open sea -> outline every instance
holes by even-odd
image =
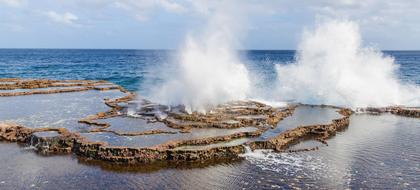
[[[420,119],[402,117],[386,114],[380,115],[352,114],[349,128],[329,140],[328,144],[315,151],[295,153],[251,152],[243,155],[243,159],[236,161],[210,163],[174,165],[167,167],[118,167],[111,164],[90,162],[79,159],[74,155],[41,156],[14,143],[0,142],[0,189],[164,189],[328,189],[420,189]],[[94,79],[110,81],[141,94],[147,94],[149,85],[157,83],[163,78],[156,74],[160,67],[170,64],[176,55],[176,51],[164,50],[113,50],[51,49],[0,49],[0,78]],[[294,61],[295,51],[278,50],[253,50],[239,52],[249,70],[258,70],[267,82],[276,79],[275,64],[288,64]],[[392,56],[400,67],[398,73],[401,80],[405,82],[420,85],[420,51],[384,51],[384,54]]]
[[[59,49],[0,49],[0,78],[6,78],[10,77],[31,78],[70,79],[93,79],[107,80],[115,83],[133,91],[145,92],[149,84],[160,79],[156,72],[160,66],[171,64],[171,60],[176,56],[176,52],[169,50],[115,50]],[[249,51],[241,51],[240,54],[248,68],[262,73],[269,80],[274,78],[276,74],[274,67],[275,64],[286,64],[291,63],[294,59],[295,51],[289,50],[251,50]],[[396,63],[400,65],[399,75],[402,80],[412,83],[420,84],[420,51],[385,51],[384,53],[395,58]]]

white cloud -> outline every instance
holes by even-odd
[[[80,19],[75,15],[69,12],[67,12],[60,14],[56,12],[52,11],[49,11],[45,14],[53,21],[59,23],[71,25],[76,25],[76,21]]]
[[[142,21],[148,20],[155,21],[165,20],[174,24],[180,24],[179,29],[192,26],[201,27],[201,23],[205,23],[203,18],[213,15],[217,6],[222,3],[230,3],[234,7],[226,12],[234,12],[236,17],[245,20],[252,29],[249,34],[250,46],[262,46],[256,48],[276,48],[280,46],[286,46],[294,49],[292,40],[296,40],[304,27],[311,27],[313,23],[325,19],[338,19],[343,18],[358,22],[361,27],[361,31],[367,42],[378,43],[381,47],[394,48],[419,48],[419,44],[415,42],[420,40],[418,33],[420,29],[420,0],[395,0],[391,1],[377,0],[315,0],[307,1],[285,0],[239,0],[235,1],[229,0],[88,0],[41,0],[37,1],[21,0],[0,0],[0,22],[25,26],[25,30],[33,28],[25,22],[35,23],[44,17],[48,17],[51,21],[73,26],[101,26],[105,24],[119,24],[123,27],[128,27],[127,23],[132,21],[119,22],[123,19],[127,19],[127,15]],[[235,22],[232,24],[241,25],[243,21]],[[233,21],[237,18],[228,17]],[[159,15],[159,20],[153,20]],[[177,14],[182,16],[172,17]]]
[[[0,0],[0,5],[3,4],[7,5],[8,6],[14,7],[18,7],[24,4],[24,0]]]
[[[308,26],[313,28],[313,23],[321,22],[332,19],[342,19],[351,20],[359,23],[366,43],[376,45],[380,48],[389,49],[418,49],[419,46],[414,43],[414,41],[419,41],[420,37],[417,34],[420,23],[420,0],[395,0],[391,1],[377,0],[322,0],[304,1],[288,0],[276,1],[261,1],[266,13],[273,13],[273,17],[276,21],[264,20],[269,23],[259,22],[252,23],[267,29],[266,25],[271,25],[276,29],[272,29],[271,33],[281,30],[286,30],[289,34],[300,33],[302,29]],[[262,13],[260,19],[264,14],[264,10]]]
[[[174,1],[162,0],[156,0],[156,4],[160,6],[169,11],[174,12],[180,12],[184,11],[185,8],[180,4],[178,3],[172,2]]]
[[[143,21],[148,19],[149,14],[150,14],[158,8],[162,8],[166,11],[174,13],[180,13],[185,11],[186,9],[182,4],[171,0],[115,0],[114,3],[116,7],[125,9],[133,13],[138,20]]]
[[[420,12],[418,11],[420,6],[420,0],[400,1],[367,0],[326,0],[310,1],[303,3],[301,1],[289,0],[278,2],[272,4],[270,9],[282,9],[287,14],[291,14],[295,13],[299,14],[303,13],[312,14],[322,17],[340,18],[347,18],[363,22],[382,22],[385,18],[388,22],[401,21],[409,17],[420,18]]]

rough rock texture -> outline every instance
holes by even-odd
[[[25,142],[26,140],[33,132],[31,129],[15,124],[11,123],[12,124],[4,123],[0,123],[0,139],[5,141],[18,142]]]
[[[149,104],[142,106],[138,109],[138,115],[147,118],[153,117],[153,120],[161,121],[171,128],[187,130],[194,128],[219,128],[228,129],[252,126],[259,128],[263,128],[269,125],[273,126],[286,117],[291,115],[296,107],[293,106],[282,109],[277,109],[261,103],[253,101],[235,101],[220,105],[210,110],[206,114],[194,112],[190,114],[185,111],[183,107],[169,108],[163,105],[157,105]],[[167,117],[161,118],[161,114],[167,115]],[[154,114],[158,112],[158,115]]]
[[[277,136],[266,141],[254,141],[249,144],[252,150],[259,149],[271,149],[277,151],[283,151],[289,146],[297,142],[302,139],[314,138],[326,144],[326,139],[336,134],[336,132],[345,129],[349,124],[349,118],[352,112],[351,110],[342,108],[339,113],[343,115],[343,117],[339,119],[332,120],[332,123],[324,125],[314,125],[302,126],[283,132]]]
[[[182,129],[178,132],[159,130],[149,130],[138,132],[120,132],[109,129],[110,124],[99,120],[113,117],[128,116],[127,107],[121,106],[120,103],[131,104],[136,98],[136,94],[132,93],[117,85],[104,81],[74,80],[58,80],[0,79],[0,96],[12,96],[72,92],[87,90],[109,90],[118,89],[126,95],[116,99],[105,99],[104,103],[110,108],[107,112],[102,112],[82,118],[78,121],[92,126],[86,133],[95,133],[100,132],[111,133],[121,136],[134,136],[159,134],[192,133],[194,128],[205,128],[231,129],[245,127],[255,127],[256,131],[241,132],[204,138],[196,138],[184,140],[176,140],[153,146],[140,148],[112,146],[104,142],[91,142],[77,132],[70,132],[64,128],[30,128],[10,123],[0,123],[0,140],[5,141],[24,143],[31,145],[36,150],[44,154],[67,153],[74,153],[86,159],[109,161],[109,162],[126,164],[147,163],[159,161],[201,161],[211,159],[221,159],[234,157],[246,151],[244,145],[222,146],[190,150],[177,149],[176,147],[206,145],[232,141],[237,139],[258,137],[271,127],[275,126],[285,118],[293,114],[296,106],[290,106],[282,109],[276,108],[254,101],[240,101],[230,102],[216,107],[205,114],[193,112],[189,115],[182,106],[172,107],[152,103],[146,100],[141,100],[141,103],[136,103],[136,116],[145,119],[149,122],[161,122],[174,129]],[[283,151],[290,145],[302,139],[314,138],[324,143],[326,139],[349,125],[349,116],[353,113],[351,110],[342,108],[339,112],[344,117],[332,121],[329,125],[320,125],[302,126],[286,131],[267,141],[251,141],[247,143],[252,149],[271,149],[277,151]],[[32,89],[24,92],[1,92],[1,90],[20,89]],[[37,132],[49,132],[57,132],[57,135],[49,136],[42,136]],[[49,87],[64,87],[57,89],[41,89]],[[394,109],[397,114],[405,111]],[[315,148],[301,151],[315,150]]]
[[[411,107],[397,106],[399,107],[394,106],[392,107],[374,108],[370,107],[363,109],[362,109],[359,111],[366,112],[375,114],[388,113],[389,113],[401,116],[409,117],[420,118],[420,107]]]
[[[131,101],[132,100],[136,98],[135,94],[127,91],[121,88],[120,89],[121,91],[127,94],[126,96],[112,100],[113,99],[105,99],[105,104],[111,108],[111,109],[106,112],[100,112],[94,115],[86,116],[88,117],[79,120],[79,123],[84,123],[90,125],[94,125],[102,128],[100,128],[92,130],[92,132],[110,132],[105,130],[106,127],[107,129],[110,125],[107,123],[98,122],[97,120],[102,119],[113,117],[120,115],[119,111],[123,109],[122,107],[118,105],[118,103]]]
[[[28,128],[15,124],[0,123],[0,139],[6,141],[25,143],[32,145],[37,151],[48,154],[55,153],[69,153],[73,152],[84,157],[97,160],[101,160],[119,163],[127,163],[131,164],[138,163],[146,163],[165,160],[169,161],[186,160],[184,161],[211,159],[216,158],[222,158],[236,155],[243,152],[243,146],[225,147],[220,147],[204,150],[196,150],[192,151],[180,150],[174,150],[159,146],[154,148],[136,148],[109,146],[105,143],[101,142],[90,142],[76,133],[70,133],[65,129],[48,128],[34,129]],[[34,134],[37,132],[44,132],[46,131],[57,131],[59,135],[51,137],[38,137]]]
[[[7,79],[2,79],[0,85],[0,97],[9,96],[20,96],[38,94],[48,94],[57,93],[74,92],[92,90],[110,90],[119,89],[124,92],[127,91],[121,87],[105,81],[78,80],[60,80],[38,79],[25,79],[9,78]],[[17,89],[30,89],[29,91],[13,92],[1,92],[1,90],[14,90]],[[48,89],[51,87],[62,87],[64,88]],[[77,87],[75,88],[65,88],[67,87]],[[100,86],[105,86],[106,87],[97,87]]]
[[[409,117],[420,118],[420,108],[408,108],[400,107],[396,107],[390,110],[392,111],[389,111],[393,114],[395,114],[397,115]]]
[[[40,152],[49,154],[54,153],[68,153],[73,152],[86,158],[113,162],[127,164],[146,163],[158,161],[193,161],[233,157],[245,151],[242,145],[195,150],[176,150],[173,148],[185,145],[200,145],[228,141],[236,138],[247,137],[258,137],[264,130],[258,130],[255,132],[246,132],[238,133],[226,136],[189,140],[171,142],[153,147],[143,148],[120,147],[110,146],[103,142],[90,142],[76,133],[71,133],[62,128],[58,129],[54,128],[41,128],[35,129],[27,128],[14,124],[6,124],[4,123],[0,125],[0,136],[1,140],[26,143],[30,143]],[[326,125],[305,126],[290,130],[283,133],[277,137],[263,142],[256,141],[249,144],[252,149],[272,149],[278,151],[284,150],[285,147],[295,141],[308,135],[314,135],[322,139],[326,139],[337,131],[342,129],[348,125],[348,115],[340,119],[334,120],[332,124]],[[34,133],[43,131],[57,131],[59,135],[52,137],[35,137]]]

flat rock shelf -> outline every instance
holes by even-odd
[[[267,149],[280,152],[285,151],[306,151],[317,150],[319,145],[327,144],[327,139],[349,126],[349,116],[355,112],[347,108],[322,105],[305,105],[297,104],[276,108],[259,102],[246,100],[230,102],[217,106],[205,113],[188,113],[183,106],[169,106],[157,104],[141,98],[118,85],[105,81],[81,80],[61,80],[4,78],[0,82],[0,140],[20,143],[42,154],[76,154],[82,159],[104,161],[119,164],[137,164],[157,162],[186,161],[190,162],[234,158],[248,150]],[[419,108],[390,107],[388,108],[367,108],[363,111],[379,113],[387,112],[403,116],[420,117]],[[315,142],[315,147],[289,150],[289,147],[302,141]]]

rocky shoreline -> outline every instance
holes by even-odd
[[[346,108],[330,107],[338,110],[342,118],[334,119],[328,124],[319,124],[300,126],[283,132],[265,141],[254,140],[269,129],[274,127],[285,118],[291,116],[298,105],[289,106],[284,108],[276,108],[254,101],[240,101],[227,103],[216,107],[206,114],[198,113],[186,113],[181,106],[176,107],[154,104],[146,100],[135,103],[136,109],[135,116],[150,123],[162,123],[172,130],[161,130],[155,129],[140,131],[123,132],[115,130],[110,130],[110,124],[101,120],[109,118],[125,117],[129,116],[129,104],[136,101],[136,94],[132,93],[117,85],[104,81],[76,80],[41,80],[19,79],[0,79],[0,96],[18,96],[40,94],[67,93],[94,90],[101,91],[118,90],[126,95],[115,99],[104,99],[104,104],[108,106],[110,110],[81,118],[78,122],[92,127],[88,131],[78,132],[71,132],[65,128],[30,128],[14,123],[0,123],[0,140],[5,141],[22,143],[32,146],[36,151],[44,154],[73,153],[86,159],[106,161],[118,164],[137,164],[161,161],[200,161],[236,157],[246,151],[246,145],[253,149],[267,149],[280,152],[285,150],[290,146],[304,139],[315,139],[327,145],[327,139],[349,126],[350,118],[353,111]],[[157,145],[144,147],[114,146],[106,142],[91,141],[81,133],[111,133],[117,136],[132,137],[149,135],[164,134],[168,135],[186,133],[194,133],[193,129],[240,129],[245,127],[254,127],[256,130],[237,132],[230,134],[199,138],[172,140]],[[388,112],[393,114],[412,117],[420,117],[420,110],[399,107],[380,109],[368,109],[381,113]],[[177,149],[183,146],[199,146],[230,142],[242,138],[252,139],[242,144],[227,146],[217,146],[205,148],[189,149]],[[15,89],[32,89],[24,92],[1,92]],[[293,152],[316,150],[318,147],[301,150],[293,150]]]
[[[388,113],[390,113],[396,115],[407,117],[420,118],[420,108],[411,107],[393,106],[394,107],[375,108],[373,108],[371,107],[359,110],[359,111],[364,112],[375,114]]]

